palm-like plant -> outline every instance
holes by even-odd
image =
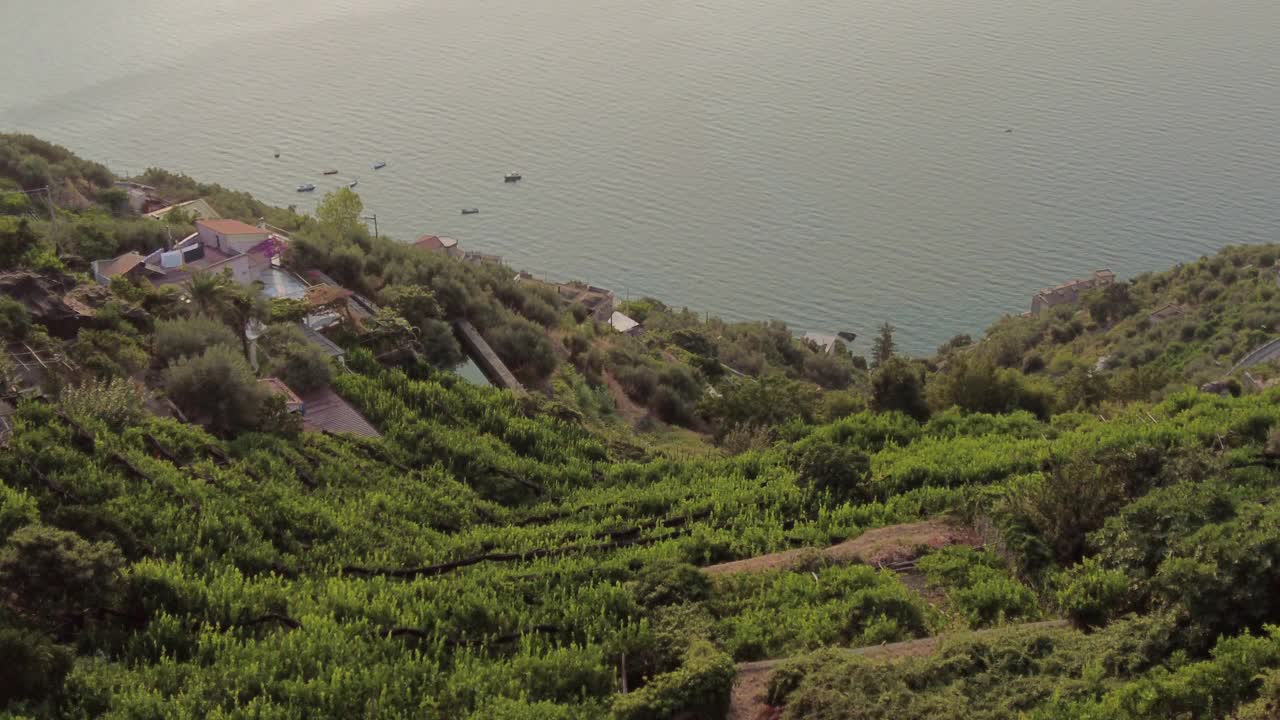
[[[219,273],[199,272],[192,275],[187,285],[188,294],[191,300],[193,313],[200,313],[219,318],[236,332],[240,339],[245,356],[249,357],[249,342],[247,331],[249,323],[254,320],[266,320],[269,316],[269,307],[262,295],[262,282],[256,281],[247,287],[236,283],[230,272]]]
[[[224,313],[229,305],[235,289],[235,284],[229,272],[217,273],[202,271],[193,274],[187,283],[187,293],[191,301],[193,314],[204,314],[213,317],[224,317]]]

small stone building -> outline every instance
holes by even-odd
[[[1073,280],[1056,286],[1042,289],[1033,296],[1031,303],[1031,314],[1036,315],[1047,309],[1063,305],[1072,305],[1078,303],[1083,295],[1093,290],[1107,287],[1115,283],[1115,273],[1107,269],[1095,270],[1089,278]]]

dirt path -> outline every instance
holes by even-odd
[[[607,369],[602,374],[606,385],[615,403],[620,415],[630,426],[634,427],[648,414],[648,410],[631,399],[626,393],[619,382]]]
[[[726,720],[776,720],[781,717],[783,708],[769,706],[765,701],[769,675],[775,668],[790,659],[786,658],[741,663],[737,665],[737,673]],[[896,643],[865,647],[842,649],[846,654],[878,659],[893,660],[908,657],[918,657],[933,653],[943,638],[952,636],[935,636]],[[1062,619],[1025,624],[1017,627],[1028,629],[1051,629],[1067,627],[1068,623]],[[997,628],[956,634],[962,636],[978,636],[996,630],[1009,630],[1007,626],[1002,628]]]
[[[822,554],[831,560],[847,562],[859,560],[868,564],[879,565],[913,559],[919,555],[919,547],[936,548],[955,544],[980,545],[981,541],[972,529],[961,527],[940,519],[934,519],[920,522],[891,526],[868,531],[855,538],[821,550]],[[794,566],[809,550],[799,549],[704,567],[703,571],[712,575],[782,569]]]

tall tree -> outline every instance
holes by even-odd
[[[894,356],[896,348],[895,346],[894,335],[896,328],[886,321],[885,323],[880,326],[878,335],[873,342],[872,356],[873,364],[878,366]]]
[[[919,369],[910,362],[902,358],[890,357],[878,367],[872,377],[871,398],[871,409],[881,412],[896,411],[902,412],[922,422],[929,417],[929,409],[924,397],[923,388],[924,383]]]
[[[362,201],[357,193],[350,189],[344,187],[327,193],[317,208],[316,215],[321,225],[334,231],[341,237],[347,237],[352,231],[363,226],[361,219],[364,207]]]

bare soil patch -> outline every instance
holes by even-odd
[[[626,393],[617,379],[609,371],[603,371],[602,376],[621,417],[633,428],[648,414],[648,410],[631,399]]]
[[[839,562],[862,562],[873,565],[883,565],[912,560],[919,556],[921,548],[935,548],[959,544],[978,546],[982,543],[975,530],[940,519],[890,526],[868,531],[854,538],[821,550],[821,554],[831,560]],[[787,569],[794,566],[813,550],[797,549],[704,567],[703,571],[712,575]]]

